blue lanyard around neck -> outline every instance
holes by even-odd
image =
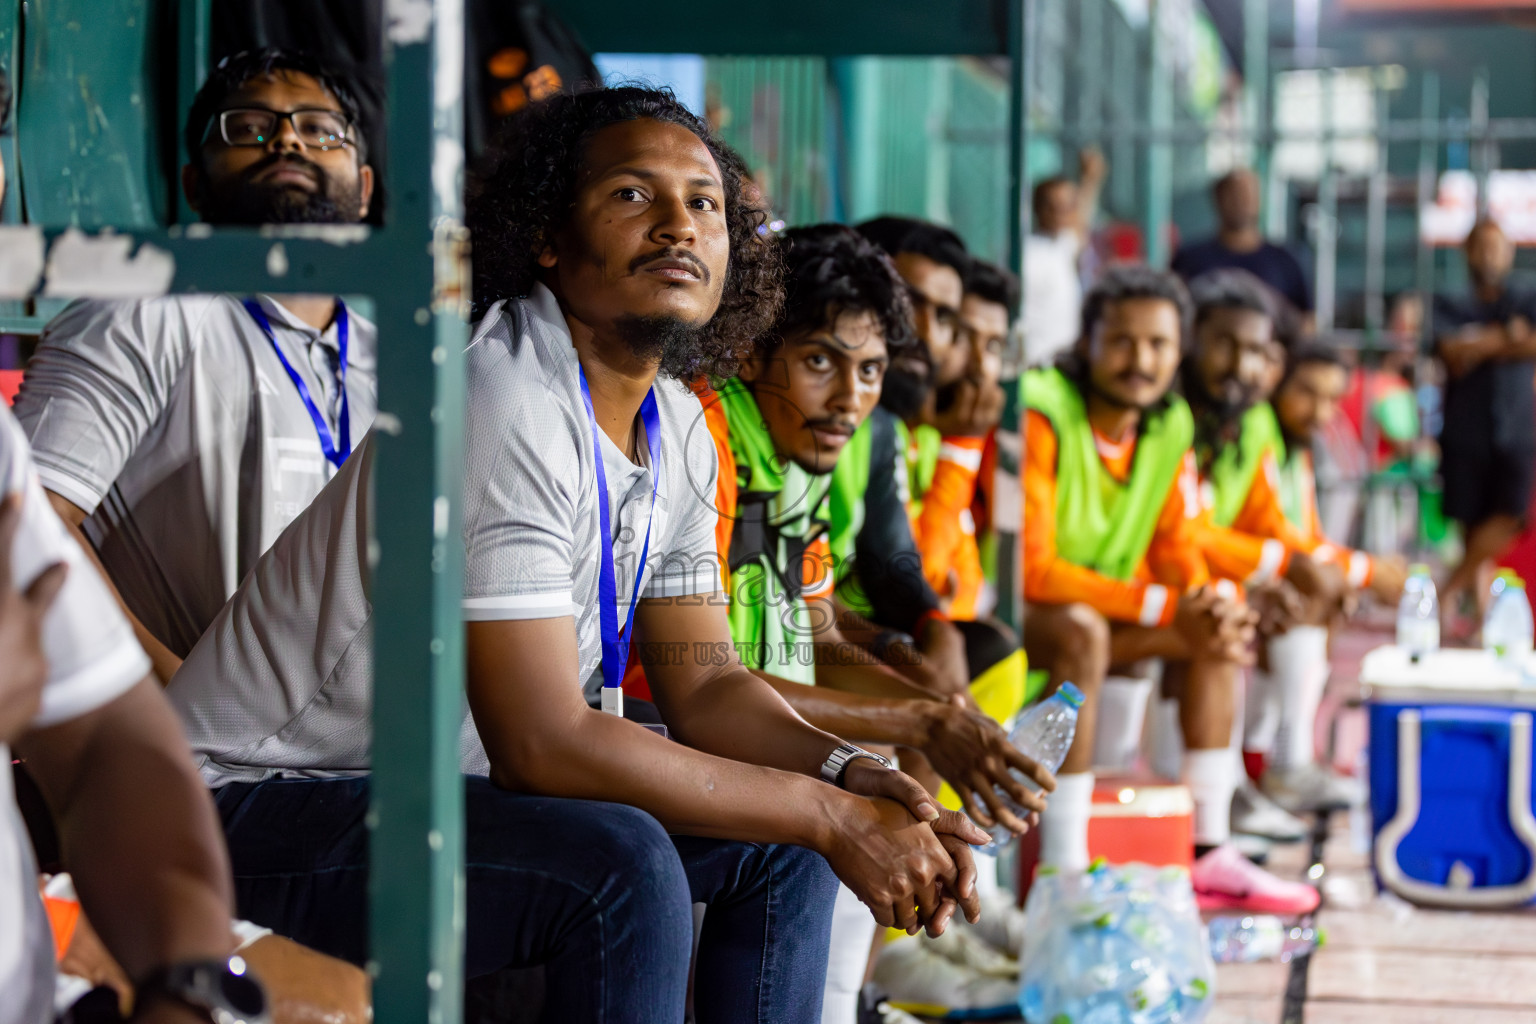
[[[633,595],[621,630],[618,619],[618,598],[613,547],[612,517],[600,436],[585,370],[579,368],[582,396],[591,429],[600,521],[599,607],[602,645],[603,709],[622,715],[622,681],[627,666],[633,622],[647,558],[661,470],[660,451],[660,423],[654,389],[648,392],[640,410],[650,459],[653,493],[640,560],[635,572]]]
[[[351,453],[349,406],[346,385],[348,361],[349,320],[346,307],[341,299],[336,299],[336,319],[339,353],[339,369],[338,373],[340,396],[339,420],[340,446],[336,445],[326,420],[312,397],[304,379],[290,362],[277,340],[269,319],[259,303],[253,298],[246,298],[243,304],[269,340],[275,353],[294,385],[315,427],[324,456],[338,470]]]

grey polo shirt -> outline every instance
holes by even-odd
[[[466,559],[464,617],[476,621],[574,616],[581,682],[600,672],[598,569],[602,543],[613,547],[621,617],[633,592],[652,494],[652,466],[633,464],[602,434],[612,516],[610,537],[601,536],[592,435],[581,396],[575,350],[556,299],[541,285],[529,299],[496,306],[483,320],[467,353],[467,407],[463,529]],[[365,507],[370,488],[372,436],[267,552],[185,661],[168,688],[209,786],[277,777],[327,777],[365,772],[369,768],[373,670]],[[677,382],[659,379],[655,385],[661,428],[661,472],[642,584],[643,598],[714,594],[720,589],[714,538],[716,454],[698,400]],[[489,763],[467,712],[461,733],[463,771],[485,775]]]
[[[134,302],[77,301],[49,324],[23,382],[15,410],[31,441],[43,485],[89,513],[83,527],[129,610],[174,653],[184,657],[257,559],[336,472],[323,456],[314,422],[265,334],[236,296],[198,294]],[[305,324],[268,296],[259,297],[280,346],[306,384],[339,444],[338,332],[334,324],[323,333]],[[353,443],[363,436],[376,414],[376,328],[351,312],[347,388]]]
[[[148,674],[150,666],[121,611],[79,545],[73,542],[47,501],[30,460],[24,436],[12,415],[0,404],[0,497],[21,494],[23,514],[11,550],[14,585],[24,590],[49,565],[62,561],[70,567],[65,582],[44,619],[41,640],[49,672],[31,728],[56,725],[88,713],[119,697]],[[32,1024],[53,1019],[54,959],[49,925],[38,894],[37,871],[28,834],[14,798],[11,771],[0,769],[0,994],[0,1024]],[[0,766],[10,761],[10,749],[0,740]]]

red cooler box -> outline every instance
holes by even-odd
[[[1088,833],[1088,855],[1116,864],[1137,862],[1157,866],[1178,866],[1189,869],[1193,858],[1193,801],[1187,786],[1158,779],[1105,776],[1096,781]],[[1031,832],[1019,846],[1018,877],[1021,903],[1033,879],[1038,860],[1038,843]]]
[[[1097,779],[1088,834],[1089,855],[1116,864],[1137,862],[1158,866],[1175,865],[1187,868],[1191,866],[1193,855],[1193,800],[1186,786],[1157,779],[1107,778]]]

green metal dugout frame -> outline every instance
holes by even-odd
[[[374,759],[371,811],[370,932],[375,1018],[380,1023],[449,1024],[460,1019],[464,916],[463,789],[458,769],[463,696],[461,485],[468,266],[462,218],[463,147],[461,94],[464,46],[462,0],[389,0],[386,6],[389,77],[388,127],[392,138],[430,140],[429,144],[396,148],[388,169],[393,210],[385,228],[213,229],[204,224],[117,232],[137,249],[150,245],[175,259],[169,291],[316,292],[372,296],[380,337],[372,566],[375,648]],[[209,0],[180,0],[178,95],[183,110],[207,73]],[[79,287],[81,293],[116,294],[124,279],[121,267]],[[53,246],[68,226],[50,225],[40,229]],[[13,138],[0,143],[11,168],[18,169]],[[0,40],[17,67],[14,32]],[[5,325],[23,329],[36,318],[9,316]]]
[[[372,562],[376,676],[371,812],[370,940],[376,1021],[451,1024],[460,1019],[464,919],[464,832],[458,742],[464,700],[460,513],[468,272],[462,217],[462,91],[464,46],[462,0],[386,0],[389,93],[387,123],[391,139],[431,139],[431,146],[393,146],[387,171],[392,205],[386,227],[219,229],[192,223],[150,230],[124,228],[118,235],[174,258],[171,292],[312,292],[371,295],[376,305],[380,349]],[[594,50],[734,54],[1011,56],[1010,262],[1021,272],[1022,243],[1028,228],[1025,97],[1031,60],[1024,44],[1037,0],[956,0],[938,17],[931,3],[854,0],[839,4],[792,0],[725,24],[681,10],[652,9],[636,24],[632,6],[609,0],[548,0]],[[209,0],[179,0],[177,96],[183,111],[208,71]],[[1017,618],[1016,580],[1004,589],[1004,614]],[[53,245],[68,226],[49,225],[42,232]],[[999,561],[1011,577],[1011,543]],[[1003,454],[1016,468],[1016,446]]]
[[[545,0],[568,23],[591,52],[654,53],[695,53],[710,57],[775,56],[818,57],[881,56],[957,56],[1009,58],[1009,265],[1023,279],[1022,248],[1030,226],[1028,150],[1030,135],[1028,95],[1035,76],[1035,45],[1039,24],[1039,0],[948,0],[940,5],[905,0],[843,0],[837,3],[791,0],[744,10],[734,19],[703,18],[689,8],[647,8],[643,19],[634,19],[634,6],[626,0]],[[999,617],[1017,627],[1022,625],[1022,581],[1018,570],[1018,523],[999,523],[997,555]],[[1011,387],[999,445],[1000,485],[1016,486],[1020,452],[1018,387]]]

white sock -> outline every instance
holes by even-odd
[[[1230,748],[1189,750],[1184,754],[1182,780],[1190,789],[1194,805],[1194,840],[1197,845],[1219,845],[1230,839],[1230,814],[1232,798],[1237,786],[1237,765]]]
[[[1242,746],[1244,750],[1267,755],[1272,752],[1280,720],[1280,699],[1279,690],[1270,674],[1262,670],[1252,669],[1249,673],[1245,710],[1245,730]]]
[[[1057,775],[1057,789],[1049,794],[1047,808],[1040,819],[1040,864],[1056,867],[1064,871],[1084,871],[1089,863],[1087,836],[1095,777],[1092,771]]]
[[[822,1024],[846,1024],[857,1019],[859,996],[868,964],[877,923],[870,911],[847,886],[839,884],[834,904],[821,1020]]]
[[[1153,707],[1151,731],[1151,766],[1155,774],[1165,779],[1176,779],[1180,777],[1180,768],[1184,751],[1178,700],[1159,697]]]
[[[1118,772],[1130,771],[1139,752],[1149,696],[1152,690],[1152,679],[1146,678],[1107,676],[1100,690],[1093,760],[1094,765]]]
[[[1329,672],[1327,657],[1327,630],[1320,626],[1297,626],[1270,641],[1269,648],[1271,670],[1279,695],[1280,712],[1278,729],[1271,763],[1280,770],[1302,767],[1315,761],[1314,741],[1316,717]]]

